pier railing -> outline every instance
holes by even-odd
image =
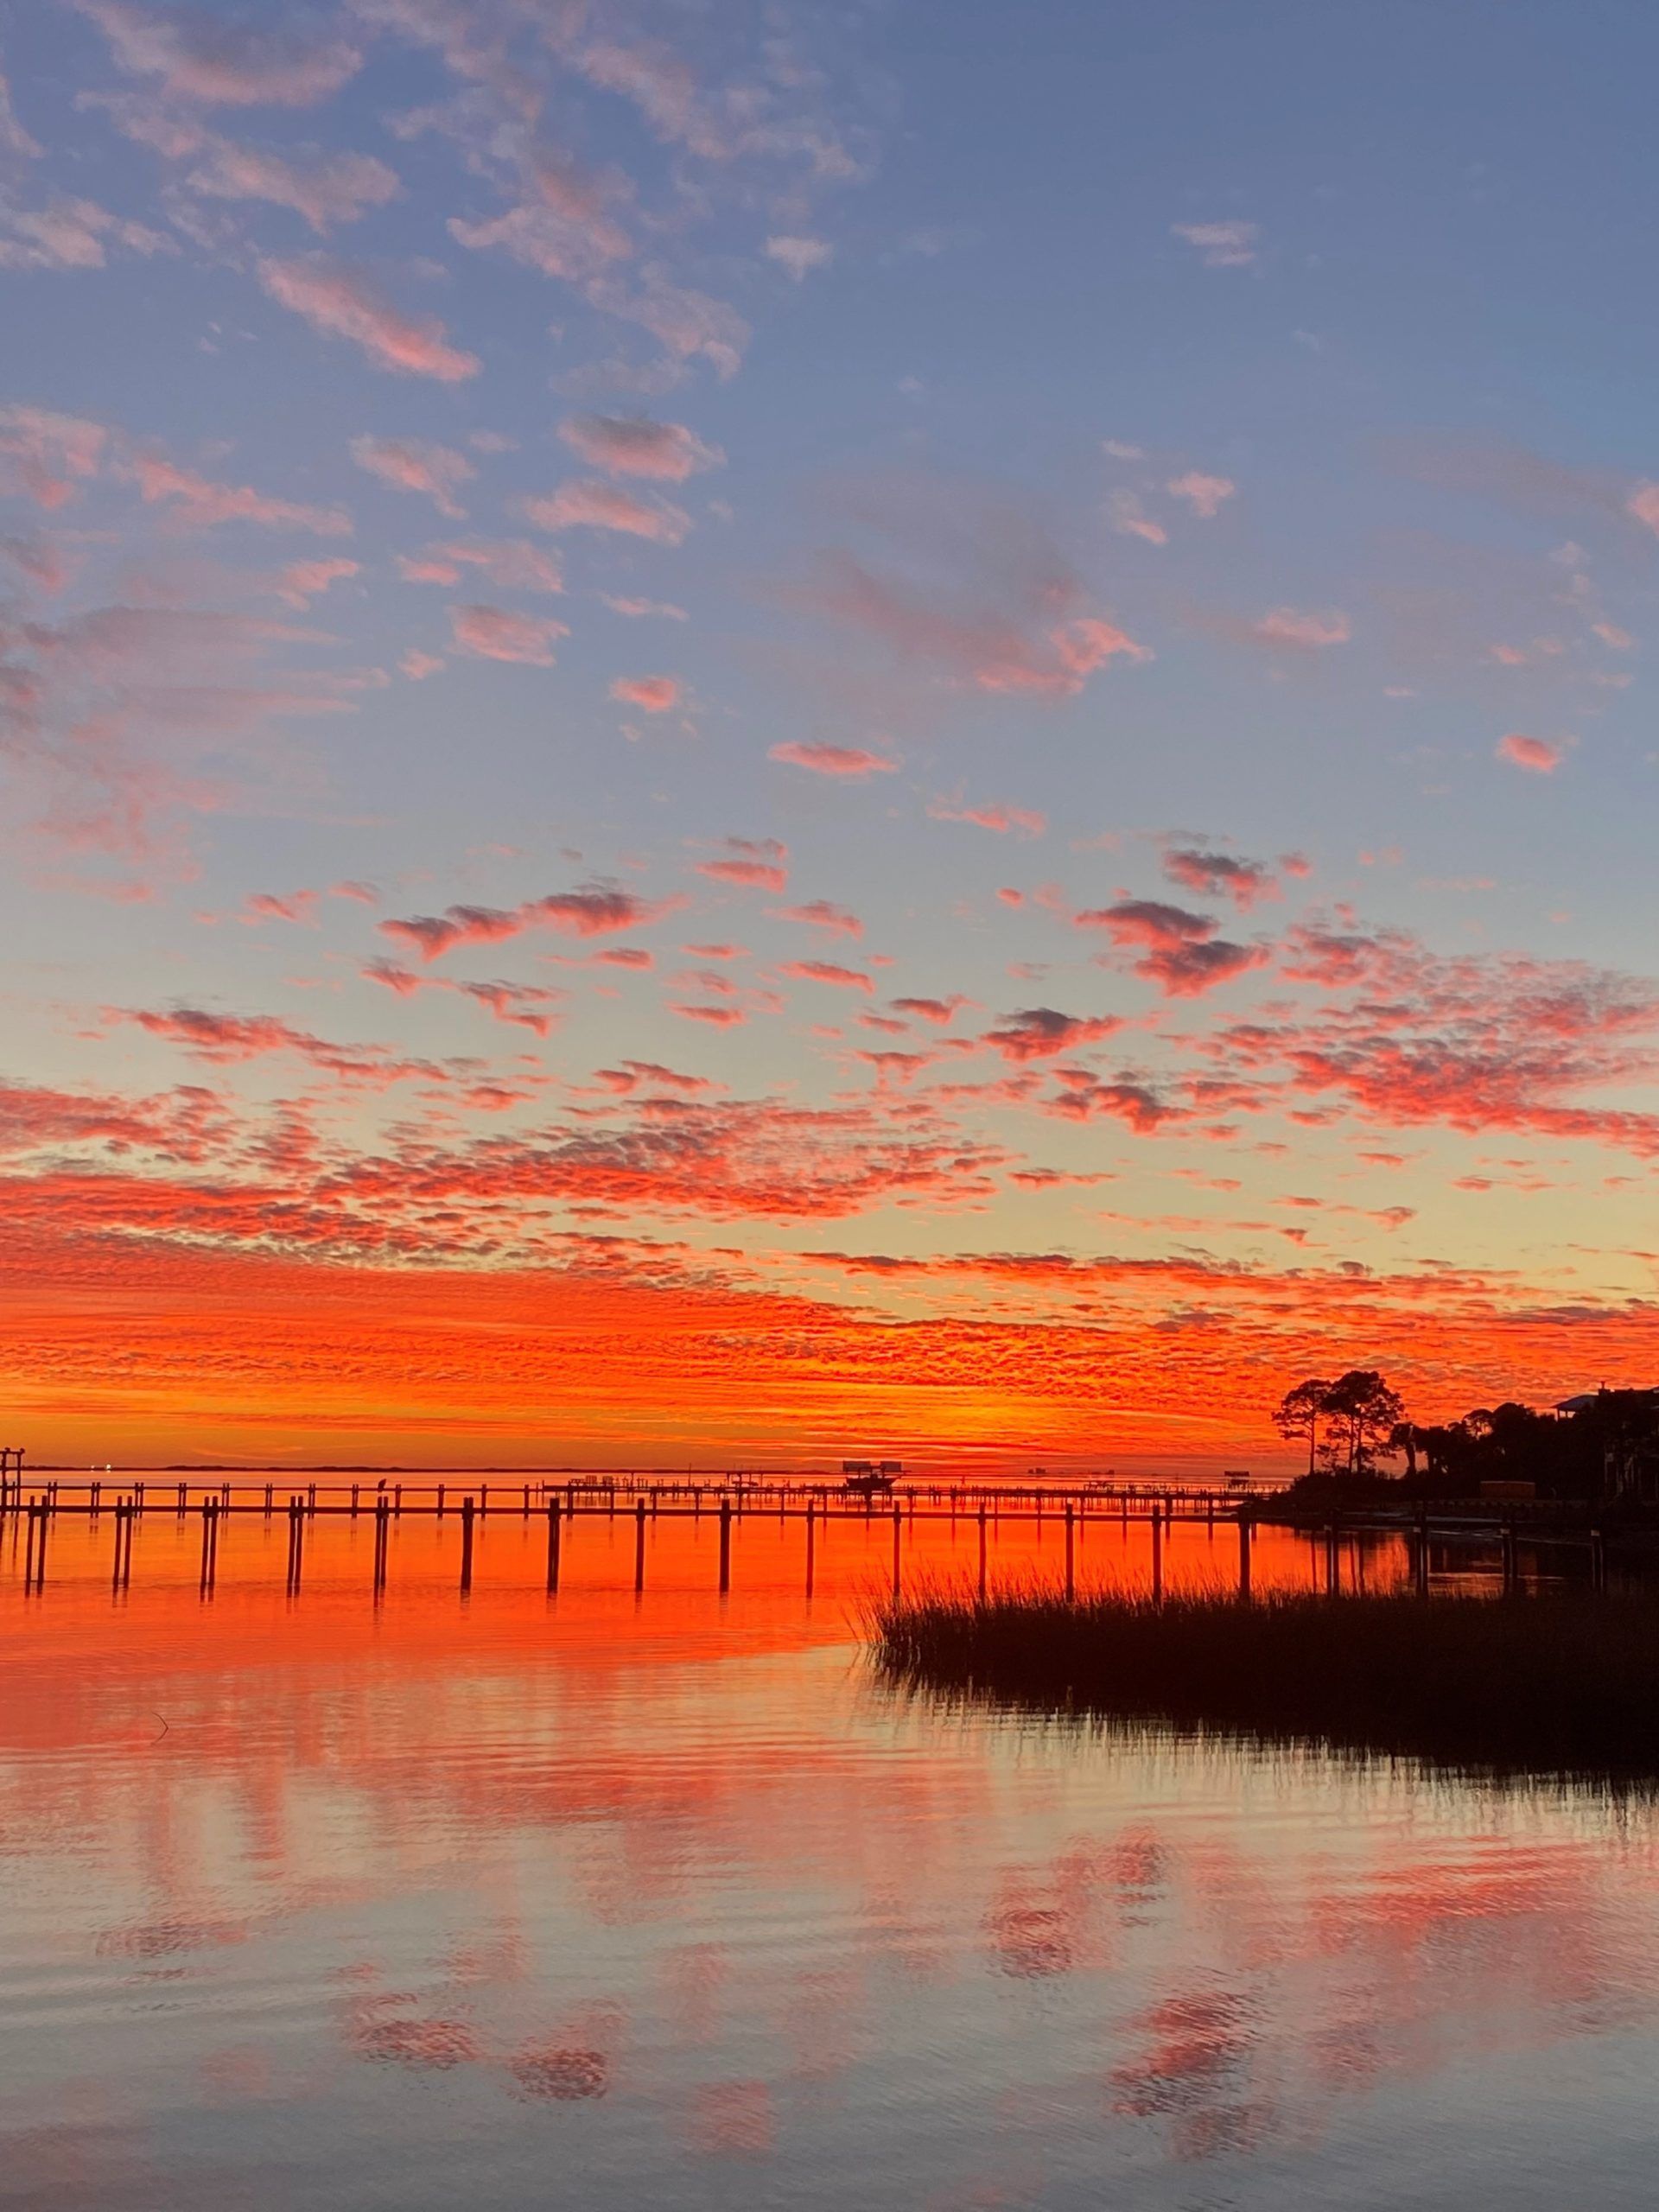
[[[720,1592],[731,1590],[734,1534],[748,1520],[803,1527],[806,1594],[812,1594],[819,1535],[838,1522],[890,1527],[893,1588],[899,1591],[909,1534],[919,1523],[944,1523],[977,1536],[977,1590],[987,1596],[990,1548],[1003,1523],[1053,1529],[1061,1538],[1065,1596],[1076,1597],[1078,1547],[1090,1527],[1146,1528],[1147,1591],[1161,1600],[1168,1534],[1179,1524],[1236,1531],[1237,1595],[1251,1598],[1255,1531],[1280,1502],[1229,1490],[1096,1483],[1075,1489],[1023,1483],[907,1483],[901,1491],[873,1493],[828,1479],[743,1480],[632,1475],[526,1479],[425,1478],[270,1479],[86,1476],[0,1471],[0,1528],[25,1526],[23,1590],[45,1589],[49,1530],[60,1516],[112,1523],[111,1588],[130,1586],[135,1532],[148,1517],[200,1524],[201,1591],[216,1586],[220,1533],[226,1521],[253,1516],[287,1526],[287,1589],[297,1594],[303,1581],[308,1533],[317,1519],[372,1522],[374,1531],[372,1586],[377,1600],[386,1587],[392,1523],[409,1518],[458,1523],[460,1591],[472,1591],[476,1542],[486,1522],[505,1516],[546,1523],[546,1591],[559,1591],[566,1548],[582,1520],[632,1522],[635,1591],[645,1589],[648,1531],[661,1520],[717,1522]],[[1339,1592],[1344,1542],[1404,1536],[1415,1586],[1428,1594],[1431,1546],[1497,1548],[1504,1587],[1521,1587],[1522,1544],[1534,1561],[1550,1545],[1583,1548],[1594,1586],[1605,1583],[1606,1545],[1599,1526],[1548,1521],[1521,1502],[1455,1502],[1446,1508],[1402,1504],[1294,1526],[1316,1555],[1323,1542],[1325,1589]]]

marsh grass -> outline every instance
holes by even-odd
[[[1471,1770],[1659,1778],[1659,1597],[1644,1593],[1467,1597],[1265,1595],[1249,1604],[1219,1591],[1166,1598],[1113,1592],[1067,1602],[1034,1585],[994,1592],[982,1604],[972,1590],[943,1586],[867,1603],[863,1627],[882,1676],[896,1686],[1031,1712],[1156,1720],[1189,1728],[1422,1758]]]

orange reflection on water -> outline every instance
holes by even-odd
[[[1561,2107],[1578,2050],[1659,2053],[1659,1859],[1650,1812],[1580,1792],[1507,1793],[1391,1767],[930,1707],[892,1697],[862,1668],[849,1624],[892,1574],[892,1518],[859,1515],[817,1529],[810,1602],[802,1523],[748,1514],[734,1531],[732,1591],[720,1595],[716,1519],[648,1521],[642,1593],[631,1516],[581,1516],[565,1530],[559,1594],[547,1595],[545,1519],[494,1509],[477,1530],[472,1592],[461,1595],[459,1520],[394,1522],[386,1591],[375,1600],[372,1522],[321,1517],[308,1526],[301,1590],[288,1592],[285,1517],[235,1516],[221,1533],[215,1587],[200,1590],[200,1522],[153,1509],[137,1531],[130,1589],[111,1592],[111,1519],[54,1524],[44,1592],[25,1596],[13,1532],[0,1548],[0,1650],[21,1693],[0,1703],[0,2201],[76,2207],[489,2202],[601,2208],[713,2203],[720,2189],[812,2207],[1071,2203],[1077,2181],[1175,2205],[1192,2160],[1223,2166],[1228,2202],[1336,2201],[1381,2099],[1395,2116],[1398,2186],[1416,2202],[1466,2200],[1479,2166],[1483,2110],[1541,2163],[1565,2154],[1615,2192],[1607,2113]],[[977,1523],[900,1517],[900,1574],[921,1580],[977,1577]],[[1146,1576],[1150,1531],[1102,1517],[1077,1538],[1079,1587]],[[1063,1575],[1063,1527],[1006,1517],[988,1538],[992,1578]],[[1236,1573],[1235,1532],[1178,1525],[1162,1543],[1166,1588],[1198,1587]],[[1321,1583],[1324,1546],[1264,1529],[1254,1560],[1257,1588]],[[1446,2169],[1438,2101],[1455,2065],[1468,2166]],[[1363,1562],[1373,1587],[1406,1573],[1404,1552],[1384,1542]]]

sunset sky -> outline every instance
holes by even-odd
[[[1630,6],[1199,2],[805,7],[447,0],[155,9],[116,0],[12,0],[0,23],[0,770],[4,795],[0,1437],[45,1459],[808,1463],[875,1449],[937,1465],[1274,1465],[1268,1408],[1308,1370],[1381,1364],[1419,1416],[1654,1380],[1659,1058],[1653,695],[1659,466],[1646,270],[1659,206],[1649,149],[1659,22]]]

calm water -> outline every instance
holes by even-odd
[[[631,1525],[578,1522],[556,1600],[542,1593],[543,1529],[491,1515],[467,1601],[455,1591],[456,1524],[399,1523],[385,1603],[371,1603],[372,1526],[315,1523],[301,1597],[284,1593],[286,1527],[238,1521],[222,1536],[215,1594],[197,1594],[198,1529],[154,1512],[138,1532],[130,1591],[111,1595],[111,1525],[56,1524],[45,1593],[26,1597],[10,1532],[0,1553],[0,2203],[63,2211],[295,2208],[912,2208],[1614,2205],[1652,2201],[1652,2098],[1659,2063],[1659,1816],[1580,1793],[1505,1794],[1402,1770],[944,1713],[895,1701],[866,1672],[849,1620],[855,1595],[890,1571],[888,1531],[837,1525],[821,1542],[814,1599],[803,1597],[801,1529],[743,1524],[729,1599],[716,1596],[714,1527],[661,1523],[636,1599]],[[1139,1573],[1147,1534],[1088,1530],[1084,1580]],[[1232,1538],[1173,1537],[1171,1581],[1231,1572]],[[906,1571],[970,1566],[967,1528],[917,1533]],[[1263,1535],[1257,1580],[1308,1580],[1308,1548]],[[1002,1536],[998,1561],[1058,1565],[1053,1527]],[[1365,1571],[1387,1580],[1403,1563],[1379,1552]]]

